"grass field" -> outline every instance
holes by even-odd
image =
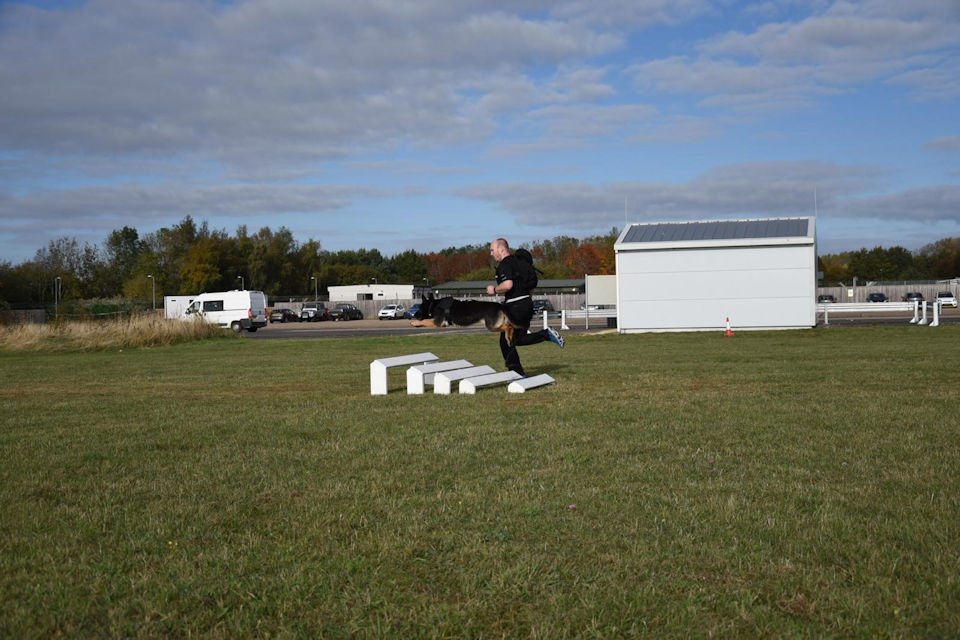
[[[430,350],[442,358],[501,366],[495,335],[297,341],[205,340],[162,347],[0,354],[0,637],[208,637],[586,638],[651,637],[956,637],[960,624],[960,328],[908,326],[783,332],[570,336],[565,351],[546,343],[520,350],[529,374],[550,373],[559,383],[518,396],[497,388],[469,396],[406,396],[398,372],[387,396],[369,396],[368,364],[373,358]]]

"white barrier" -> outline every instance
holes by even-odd
[[[430,352],[386,358],[375,360],[370,363],[370,391],[371,395],[386,395],[388,391],[387,382],[387,372],[389,368],[417,364],[424,364],[440,360],[439,358]]]
[[[824,319],[824,325],[829,325],[829,313],[845,313],[883,312],[908,311],[913,311],[914,315],[910,321],[911,325],[919,322],[919,304],[916,300],[909,302],[889,302],[867,303],[817,303],[817,311],[823,313]]]
[[[505,371],[507,372],[494,373],[486,375],[475,376],[464,379],[459,382],[459,393],[464,394],[476,394],[476,388],[506,383],[523,378],[520,374],[514,371]]]
[[[561,330],[569,330],[567,323],[567,319],[585,319],[585,328],[589,330],[589,324],[590,318],[617,318],[617,309],[599,309],[597,310],[561,310]]]
[[[530,389],[550,384],[554,384],[555,380],[550,376],[546,374],[539,375],[510,382],[507,389],[511,393],[523,393]]]
[[[448,395],[451,394],[453,382],[472,377],[496,373],[492,367],[485,365],[439,373],[434,376],[434,394]]]
[[[466,360],[458,360],[454,361],[438,362],[433,363],[413,366],[408,369],[406,374],[407,380],[407,394],[423,394],[427,385],[432,385],[436,374],[442,372],[467,368],[472,367],[472,363]]]

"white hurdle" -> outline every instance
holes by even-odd
[[[445,372],[437,373],[434,378],[434,394],[448,395],[451,394],[452,386],[453,382],[473,377],[496,373],[492,367],[485,365]]]
[[[370,391],[371,395],[384,395],[388,394],[387,377],[388,368],[418,364],[425,364],[440,360],[437,356],[429,352],[379,359],[375,360],[370,363]]]
[[[469,377],[460,381],[458,389],[460,394],[475,394],[478,387],[501,384],[521,379],[521,375],[514,371],[507,371],[493,374]]]
[[[457,361],[438,362],[413,366],[406,371],[407,389],[407,394],[424,394],[426,386],[434,383],[435,375],[441,372],[467,368],[472,367],[472,363],[466,360],[455,360]]]
[[[546,374],[539,375],[510,382],[507,388],[508,392],[513,393],[523,393],[530,389],[550,384],[554,384],[555,380],[550,376]]]

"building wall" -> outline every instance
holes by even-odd
[[[367,285],[357,285],[335,286],[328,287],[330,302],[351,302],[355,303],[359,300],[369,300],[378,301],[385,304],[392,302],[407,300],[414,297],[414,285],[389,285],[369,284]]]
[[[738,328],[792,328],[811,327],[816,325],[814,245],[808,245],[642,250],[622,250],[617,253],[619,327],[621,331],[715,330],[725,327],[727,317]]]

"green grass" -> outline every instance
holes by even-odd
[[[950,637],[960,629],[960,441],[958,434],[960,327],[908,327],[784,332],[570,336],[565,351],[546,344],[521,349],[527,374],[550,373],[559,383],[518,396],[495,388],[470,396],[406,396],[401,373],[392,374],[389,396],[369,396],[368,364],[374,358],[430,350],[442,358],[502,366],[493,335],[298,341],[210,340],[164,347],[86,352],[0,353],[0,637],[360,637],[541,638],[692,637]]]

